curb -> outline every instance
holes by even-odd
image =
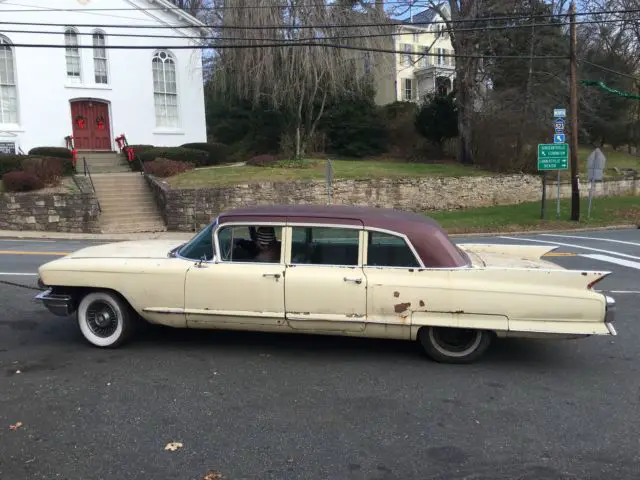
[[[119,234],[88,234],[61,232],[31,231],[27,232],[19,231],[0,231],[0,239],[15,239],[19,240],[23,239],[40,240],[70,240],[85,241],[90,240],[111,242],[133,240],[153,240],[157,239],[176,240],[187,240],[192,238],[196,232],[147,232]]]
[[[152,240],[156,239],[177,240],[189,240],[198,232],[148,232],[117,234],[90,234],[59,232],[33,231],[20,231],[0,230],[0,239],[69,240],[74,240],[83,241],[90,240],[111,242],[133,240]],[[517,231],[459,233],[447,235],[452,238],[473,237],[518,236],[551,233],[599,231],[612,230],[640,229],[640,224],[624,224],[601,227],[568,229]]]
[[[556,233],[564,233],[601,231],[610,230],[640,229],[640,224],[624,224],[620,225],[616,225],[601,227],[597,227],[569,229],[559,229],[520,231],[488,232],[459,233],[453,234],[448,234],[448,236],[452,238],[459,237],[478,237],[501,236],[520,236],[537,234]]]

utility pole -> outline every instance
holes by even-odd
[[[572,0],[570,6],[570,77],[569,81],[570,85],[570,119],[571,123],[569,148],[570,154],[571,190],[571,221],[580,221],[579,169],[578,160],[578,111],[577,78],[577,61],[576,57],[577,39],[575,18],[576,8],[575,0]]]

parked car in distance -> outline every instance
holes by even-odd
[[[187,242],[159,240],[119,242],[85,248],[39,267],[39,281],[43,290],[37,297],[51,313],[62,316],[76,315],[79,327],[86,340],[97,347],[117,347],[130,337],[137,322],[145,321],[177,328],[218,329],[373,337],[417,341],[431,358],[440,362],[463,363],[474,361],[486,351],[494,337],[577,338],[593,335],[617,335],[613,325],[615,301],[592,287],[611,272],[565,269],[541,258],[556,247],[463,243],[456,246],[436,222],[419,214],[386,209],[329,205],[273,205],[242,208],[224,212]]]

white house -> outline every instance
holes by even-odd
[[[177,146],[185,143],[206,141],[202,61],[200,48],[184,48],[198,45],[197,37],[204,32],[204,25],[166,0],[22,0],[18,2],[0,0],[0,152],[26,152],[36,146],[66,146],[65,137],[73,136],[78,150],[114,151],[118,147],[115,138],[124,134],[130,144],[150,144],[160,146]],[[120,46],[133,48],[111,49],[104,46]],[[48,47],[25,46],[34,44]]]
[[[411,16],[406,20],[396,22],[388,47],[399,53],[393,54],[393,61],[381,62],[376,69],[376,103],[383,105],[397,101],[419,101],[428,93],[435,91],[447,93],[451,91],[455,77],[455,61],[451,56],[454,52],[448,32],[442,18],[435,9],[429,8]],[[448,6],[441,4],[441,10],[446,17],[450,15]]]

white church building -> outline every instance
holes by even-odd
[[[124,133],[129,144],[149,144],[159,146],[178,146],[185,143],[206,141],[202,51],[198,48],[184,48],[198,45],[198,36],[204,34],[204,25],[166,0],[21,0],[17,2],[0,0],[0,153],[26,152],[37,146],[67,146],[67,138],[72,136],[77,150],[116,151],[118,146],[115,139]],[[120,46],[128,48],[104,48],[108,46]]]

